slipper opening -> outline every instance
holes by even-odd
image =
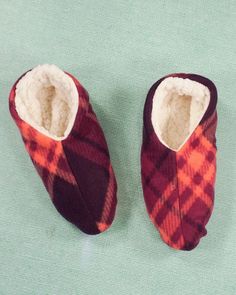
[[[153,104],[151,118],[152,124],[155,132],[161,142],[170,149],[177,152],[186,142],[199,124],[205,113],[210,102],[210,91],[206,86],[198,82],[186,78],[172,77],[168,77],[160,83],[155,92],[153,99]]]
[[[79,96],[75,85],[72,79],[64,72],[54,65],[44,64],[46,65],[40,65],[25,74],[19,81],[16,86],[16,91],[15,102],[16,110],[20,118],[40,132],[49,137],[55,140],[63,140],[68,136],[73,126],[78,109],[79,103]]]

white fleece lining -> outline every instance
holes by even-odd
[[[55,140],[59,141],[65,139],[69,134],[74,124],[79,104],[79,96],[75,84],[71,78],[56,66],[47,64],[43,65],[39,65],[29,72],[17,83],[15,101],[16,109],[20,118],[45,135]]]
[[[161,82],[157,88],[154,95],[151,119],[154,130],[160,141],[167,147],[174,151],[178,151],[184,145],[200,122],[206,111],[210,101],[210,93],[208,88],[202,84],[192,80],[175,77],[168,77]]]

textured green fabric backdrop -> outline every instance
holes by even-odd
[[[230,1],[174,1],[109,0],[65,1],[42,0],[26,1],[0,0],[0,217],[0,294],[46,294],[113,295],[117,294],[200,295],[232,295],[236,294],[236,138],[235,134],[236,124],[236,1]],[[106,135],[118,183],[118,206],[115,222],[109,231],[99,236],[86,236],[61,217],[54,208],[25,150],[18,132],[8,112],[8,93],[14,81],[26,70],[40,63],[53,63],[75,75],[89,91],[92,103]],[[140,182],[140,150],[142,130],[142,114],[146,93],[154,81],[171,72],[191,72],[204,75],[215,82],[219,91],[218,162],[215,209],[207,228],[208,235],[193,252],[178,252],[165,245],[146,214]]]

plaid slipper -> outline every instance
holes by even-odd
[[[27,72],[14,84],[9,97],[10,112],[20,131],[26,148],[56,208],[62,216],[75,225],[86,234],[97,234],[106,230],[111,224],[114,218],[117,200],[116,195],[117,188],[115,176],[111,164],[107,144],[102,130],[89,102],[88,93],[74,77],[53,65],[41,65]]]
[[[216,104],[217,100],[217,91],[215,85],[208,79],[198,75],[190,74],[173,74],[163,78],[154,84],[148,93],[144,109],[144,117],[143,140],[141,155],[141,168],[143,192],[147,210],[151,220],[159,231],[164,242],[175,249],[190,250],[196,247],[201,239],[206,233],[205,227],[212,213],[214,198],[214,189],[216,170],[216,143],[215,134],[217,122]]]

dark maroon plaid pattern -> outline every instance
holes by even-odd
[[[97,234],[106,230],[111,224],[114,219],[117,201],[116,195],[117,187],[115,176],[112,168],[107,144],[103,132],[90,103],[88,93],[74,77],[67,73],[75,83],[78,92],[79,106],[74,125],[71,132],[67,138],[61,141],[56,141],[44,135],[22,120],[18,115],[15,105],[15,91],[18,80],[14,85],[10,93],[9,102],[10,112],[20,131],[27,150],[56,208],[67,220],[76,225],[79,229],[88,234]]]
[[[143,192],[147,210],[151,220],[159,231],[162,238],[168,245],[176,249],[185,250],[191,250],[197,246],[200,240],[206,233],[205,227],[209,219],[212,212],[214,200],[214,189],[216,169],[216,142],[215,135],[217,120],[216,108],[217,98],[217,92],[214,84],[209,80],[201,76],[190,74],[173,74],[172,77],[176,77],[187,78],[198,82],[208,87],[210,94],[210,103],[199,125],[185,144],[178,152],[171,150],[162,144],[154,131],[151,120],[152,107],[154,94],[158,86],[166,77],[163,78],[154,84],[148,93],[144,109],[143,141],[141,155],[141,168]]]

